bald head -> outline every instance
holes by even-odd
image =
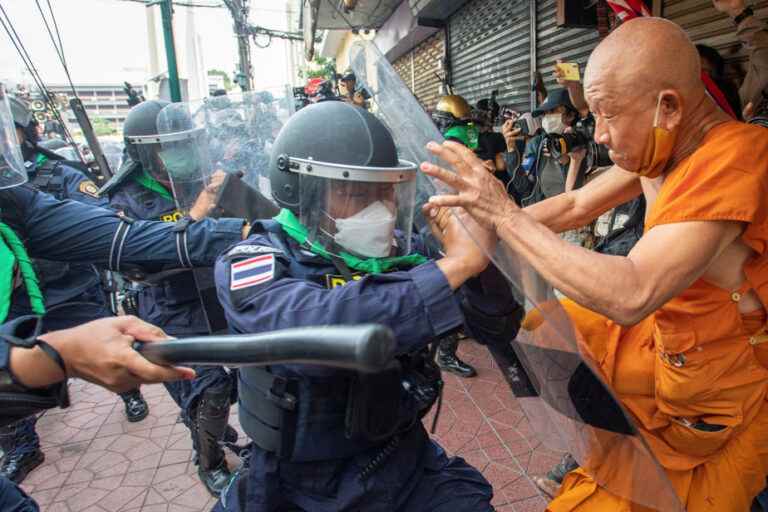
[[[585,73],[585,87],[587,91],[596,87],[621,90],[623,94],[637,97],[648,94],[655,96],[663,89],[674,89],[684,97],[703,93],[704,89],[700,77],[700,60],[695,47],[681,27],[666,19],[641,17],[624,23],[601,42],[591,55]]]

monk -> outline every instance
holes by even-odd
[[[765,330],[768,295],[768,132],[763,128],[731,121],[707,95],[700,79],[699,59],[693,44],[679,26],[659,18],[641,18],[622,24],[593,51],[585,71],[585,96],[596,121],[595,141],[606,145],[616,166],[584,187],[520,210],[471,152],[454,143],[430,144],[428,149],[452,165],[456,173],[425,162],[421,170],[453,187],[455,194],[431,197],[431,207],[462,207],[532,265],[550,284],[570,298],[565,304],[584,346],[633,418],[687,511],[745,512],[765,485],[768,472],[768,345]],[[598,254],[569,244],[555,233],[587,224],[603,213],[642,193],[646,195],[648,210],[644,235],[627,257]],[[599,486],[583,468],[568,474],[548,510],[558,512],[577,510],[618,512],[648,510]]]

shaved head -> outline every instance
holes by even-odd
[[[640,169],[649,134],[656,123],[667,130],[684,129],[706,99],[706,93],[701,77],[700,58],[694,45],[680,26],[662,18],[640,17],[624,23],[601,42],[591,55],[585,71],[585,96],[596,121],[596,141],[610,147],[612,159],[626,170]]]

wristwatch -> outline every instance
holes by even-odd
[[[739,24],[747,18],[754,15],[754,11],[752,7],[751,6],[747,6],[742,12],[733,19],[734,23],[738,26]]]

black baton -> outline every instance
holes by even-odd
[[[371,373],[383,370],[393,359],[396,347],[393,333],[389,328],[375,324],[352,326],[306,327],[255,334],[199,336],[152,343],[135,342],[133,347],[151,362],[163,365],[210,365],[236,367],[241,366],[257,366],[277,364],[309,364]]]

